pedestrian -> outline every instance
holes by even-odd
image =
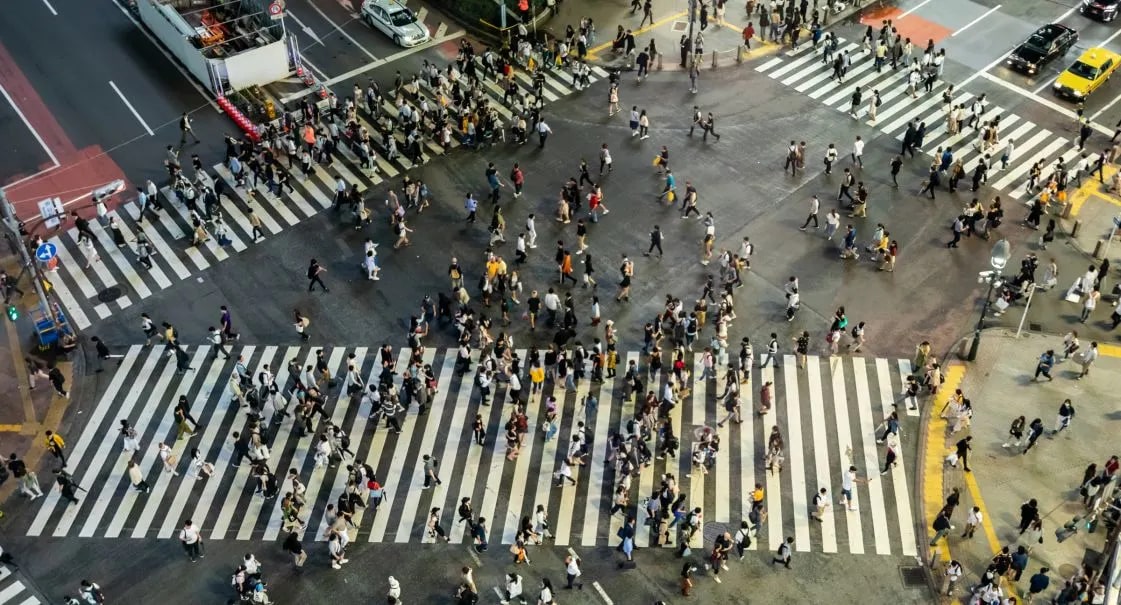
[[[72,476],[64,470],[60,468],[53,471],[56,475],[56,483],[60,492],[62,497],[70,501],[70,503],[77,504],[79,501],[75,494],[75,489],[82,489],[74,484]]]
[[[422,458],[424,474],[424,483],[422,489],[427,489],[431,487],[433,483],[436,485],[442,485],[442,480],[438,477],[436,469],[438,464],[438,460],[429,454],[424,454]]]
[[[293,309],[293,324],[302,341],[308,341],[310,338],[310,333],[306,330],[310,324],[310,319],[305,316],[303,316],[299,309]]]
[[[1037,500],[1033,498],[1022,503],[1020,510],[1019,534],[1023,534],[1030,526],[1032,522],[1039,514],[1039,509]]]
[[[523,605],[527,604],[523,589],[523,580],[521,576],[514,572],[510,572],[507,576],[505,582],[505,590],[504,599],[500,602],[505,605],[516,599]]]
[[[577,582],[577,578],[581,576],[582,572],[579,566],[580,560],[577,556],[570,553],[564,559],[566,578],[566,584],[565,589],[572,589],[575,582],[577,588],[582,590],[583,586],[583,582]]]
[[[968,514],[964,531],[961,538],[968,539],[973,539],[976,528],[983,522],[983,514],[980,508],[975,505]]]
[[[776,563],[782,563],[786,569],[790,569],[792,554],[792,546],[794,542],[794,537],[787,537],[784,542],[781,543],[777,551],[776,556],[772,560],[772,566]]]
[[[1070,399],[1066,398],[1062,403],[1057,413],[1056,425],[1055,429],[1051,431],[1051,437],[1068,427],[1072,421],[1075,414],[1075,409]]]
[[[1027,435],[1027,443],[1022,453],[1025,455],[1035,444],[1044,431],[1042,419],[1036,417],[1029,425]]]
[[[1005,448],[1012,447],[1019,447],[1022,441],[1026,421],[1025,416],[1021,415],[1014,419],[1010,425],[1009,434],[1009,439],[1001,446]]]
[[[322,273],[326,273],[326,269],[321,266],[316,259],[312,258],[309,263],[307,271],[307,278],[309,281],[308,292],[312,292],[316,284],[320,286],[324,292],[330,292],[320,277]]]
[[[164,472],[172,473],[173,477],[179,475],[175,468],[179,458],[175,455],[170,446],[160,441],[157,446],[157,454],[162,463],[164,468]]]
[[[52,366],[48,372],[48,378],[56,392],[60,396],[68,399],[69,395],[65,388],[65,377],[58,366]]]
[[[328,541],[328,546],[332,569],[339,570],[342,565],[350,562],[345,556],[344,546],[341,541],[339,532],[331,532]]]
[[[934,547],[937,545],[938,541],[947,536],[952,529],[952,526],[949,519],[944,510],[939,512],[932,524],[935,533],[929,543],[929,547]]]
[[[183,112],[179,120],[179,128],[181,132],[180,149],[186,144],[188,136],[192,137],[194,140],[194,144],[199,144],[200,141],[193,129],[193,122],[188,113],[187,112]]]
[[[301,571],[303,566],[307,559],[307,554],[300,541],[300,534],[296,531],[292,531],[287,536],[283,544],[283,550],[289,553],[293,556],[293,562],[297,571]]]
[[[478,553],[486,552],[488,548],[488,541],[486,523],[486,519],[480,515],[471,527],[472,536],[474,544],[474,550]]]
[[[204,558],[203,543],[200,533],[191,520],[187,519],[179,534],[179,539],[183,546],[187,556],[194,562],[199,558]]]
[[[800,228],[804,232],[812,220],[814,227],[816,231],[818,228],[818,215],[820,207],[820,200],[816,195],[811,197],[809,208],[809,212],[804,223]]]
[[[1038,360],[1033,381],[1038,381],[1041,374],[1050,381],[1054,378],[1049,374],[1055,363],[1055,354],[1053,350],[1049,349],[1042,354]]]
[[[65,445],[63,438],[58,434],[49,430],[45,432],[45,442],[47,450],[59,460],[61,469],[67,466],[65,456],[63,452]]]
[[[951,560],[946,566],[942,583],[940,593],[947,596],[951,596],[954,588],[963,575],[963,570],[961,564],[956,560]]]
[[[20,491],[32,500],[42,497],[43,495],[36,473],[28,469],[25,464],[15,453],[11,453],[7,462],[7,468],[19,483]]]
[[[143,475],[139,466],[136,461],[130,458],[127,463],[127,469],[131,484],[138,492],[148,493],[150,492],[150,488],[148,484],[144,479]]]
[[[1032,575],[1029,581],[1029,591],[1025,602],[1031,602],[1037,596],[1049,587],[1050,581],[1048,574],[1050,570],[1048,567],[1042,567],[1036,574]]]
[[[1082,369],[1076,379],[1080,379],[1088,375],[1091,367],[1095,362],[1099,354],[1097,341],[1093,341],[1088,349],[1082,352],[1078,361]]]
[[[539,138],[539,149],[544,149],[548,137],[552,132],[552,130],[547,123],[542,115],[537,123],[536,128]]]

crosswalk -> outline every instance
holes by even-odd
[[[832,79],[832,66],[822,61],[822,49],[807,44],[758,64],[756,70],[843,113],[850,111],[850,98],[857,85],[864,91],[863,104],[858,113],[861,121],[901,141],[909,121],[927,124],[923,151],[932,154],[940,147],[952,146],[954,159],[962,159],[968,176],[983,156],[976,144],[978,131],[963,126],[957,135],[949,135],[941,97],[948,83],[939,79],[932,92],[924,93],[920,84],[917,99],[907,93],[907,70],[901,67],[897,72],[885,64],[881,72],[875,71],[873,54],[865,52],[860,44],[841,40],[837,53],[848,51],[853,58],[853,66],[848,70],[843,85]],[[1072,134],[1057,133],[1036,124],[994,103],[989,103],[981,120],[986,122],[1000,115],[1000,142],[988,152],[991,156],[988,185],[1013,199],[1027,200],[1030,196],[1026,190],[1029,172],[1034,162],[1039,162],[1045,177],[1060,159],[1070,170],[1078,163],[1080,156]],[[880,90],[882,102],[874,122],[868,117],[868,102],[872,90]],[[963,90],[954,90],[952,104],[970,106],[977,95]],[[1001,169],[999,160],[1009,141],[1015,141],[1008,167]],[[1098,151],[1087,148],[1091,156]]]
[[[332,206],[337,174],[365,192],[413,168],[412,162],[400,154],[392,162],[383,158],[383,149],[375,146],[377,171],[364,169],[355,153],[342,144],[331,167],[315,165],[313,175],[299,175],[298,167],[293,173],[293,191],[283,190],[279,196],[273,195],[264,184],[257,183],[251,203],[248,189],[235,187],[234,178],[223,164],[213,165],[208,173],[212,180],[226,180],[228,200],[223,200],[222,208],[231,241],[226,247],[218,244],[215,238],[197,247],[191,245],[192,225],[185,206],[172,201],[174,195],[167,186],[161,190],[165,211],[141,217],[141,209],[134,200],[124,203],[116,212],[126,244],[118,248],[108,230],[92,226],[98,237],[93,246],[102,260],[86,267],[90,253],[79,246],[77,229],[62,230],[48,240],[58,248],[58,270],[47,273],[49,285],[63,306],[69,319],[80,330],[199,274],[254,244],[248,211],[251,206],[260,219],[266,240]],[[542,98],[550,104],[576,92],[570,77],[560,72],[543,72]],[[503,90],[488,79],[482,89],[508,126],[513,113],[503,102]],[[154,247],[153,268],[145,269],[137,260],[134,238],[142,232]],[[371,144],[381,145],[378,129],[370,124],[368,114],[359,113],[358,120],[372,135]],[[513,79],[524,94],[533,90],[533,79],[519,71]],[[425,159],[448,151],[429,139],[422,150]],[[604,69],[592,66],[589,80],[593,83],[609,76]],[[384,115],[396,118],[399,110],[388,100],[383,100]],[[416,93],[432,104],[438,103],[428,88],[420,87]],[[395,133],[399,150],[406,146],[400,131]],[[460,142],[453,137],[450,148],[460,147]]]
[[[24,584],[10,566],[0,565],[0,605],[39,605],[46,602],[38,597],[36,591]]]
[[[632,479],[630,504],[623,511],[645,521],[643,499],[655,492],[664,473],[675,475],[691,506],[702,506],[706,521],[734,532],[749,510],[754,484],[764,483],[769,516],[754,547],[775,549],[785,536],[794,536],[796,551],[914,556],[916,546],[907,467],[903,461],[881,477],[884,453],[876,441],[878,424],[898,406],[900,416],[917,415],[901,395],[910,367],[908,360],[810,356],[804,369],[789,355],[772,366],[754,369],[742,390],[744,423],[716,426],[724,411],[717,401],[724,380],[694,380],[686,397],[668,413],[682,448],[677,459],[654,460]],[[434,369],[438,390],[424,416],[413,406],[404,414],[399,435],[375,425],[368,405],[344,395],[342,385],[329,396],[325,415],[348,431],[357,460],[369,464],[387,489],[381,509],[360,512],[354,538],[361,542],[410,543],[430,541],[424,529],[428,511],[439,506],[453,543],[465,541],[465,526],[454,523],[456,507],[462,496],[471,496],[477,514],[489,519],[491,543],[512,544],[522,518],[545,505],[558,546],[601,546],[614,544],[624,516],[610,512],[617,471],[607,460],[607,434],[612,429],[624,431],[636,408],[633,399],[623,400],[623,375],[597,383],[582,381],[574,392],[546,383],[543,393],[558,398],[557,438],[545,440],[541,424],[545,411],[544,397],[531,397],[526,405],[530,429],[519,457],[507,461],[503,427],[512,410],[499,384],[491,407],[481,407],[476,381],[455,371],[456,350],[423,350],[422,359]],[[280,503],[256,495],[248,464],[234,465],[232,432],[244,430],[248,418],[227,389],[235,363],[213,355],[209,347],[189,348],[191,370],[180,376],[162,348],[131,347],[78,435],[67,435],[71,446],[68,466],[81,489],[78,504],[65,505],[55,489],[40,501],[26,532],[30,536],[170,539],[188,518],[211,540],[275,540],[283,536]],[[344,492],[346,469],[315,466],[311,435],[298,436],[291,418],[275,419],[268,462],[288,492],[287,469],[296,469],[306,486],[305,539],[322,541],[326,506]],[[233,350],[254,373],[269,363],[280,385],[287,385],[289,361],[314,364],[315,348],[246,346]],[[556,487],[552,482],[580,421],[592,441],[587,465],[573,468],[577,486]],[[324,348],[324,356],[335,376],[341,376],[352,354],[368,383],[382,370],[375,349]],[[196,481],[179,461],[177,475],[164,471],[155,446],[161,441],[172,445],[181,462],[196,448],[214,468],[213,476]],[[723,442],[712,472],[704,474],[691,467],[690,450],[702,426],[716,430]],[[132,455],[152,489],[145,495],[131,488],[119,426],[127,418],[140,436],[140,449]],[[787,463],[779,473],[764,468],[766,436],[778,425],[787,443]],[[193,436],[177,442],[173,408],[182,395],[201,425]],[[838,504],[842,469],[859,468],[855,513]],[[811,498],[821,486],[827,488],[836,501],[820,523],[810,519]],[[434,455],[444,484],[423,491],[422,454]],[[775,383],[774,406],[766,415],[755,415],[764,381]],[[485,446],[473,442],[472,425],[477,412],[488,427]],[[619,368],[642,356],[636,351],[621,354]],[[702,376],[700,354],[693,359],[694,377]],[[398,369],[409,361],[411,350],[399,352]],[[637,546],[650,545],[648,533],[640,530]],[[588,394],[600,400],[597,406],[585,403]],[[658,392],[658,378],[648,387]]]

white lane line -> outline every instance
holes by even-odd
[[[723,460],[719,460],[714,469],[715,473],[716,488],[715,513],[714,520],[720,523],[731,524],[731,504],[733,499],[730,488],[731,480],[731,456],[725,456]],[[697,354],[693,372],[694,388],[700,383],[704,383],[706,389],[710,380],[700,378],[703,372],[703,354]],[[732,430],[729,423],[726,443],[730,454],[731,437]],[[717,380],[713,380],[714,394],[720,393]],[[720,418],[720,406],[716,401],[717,417]],[[741,403],[741,422],[743,412]],[[717,373],[714,365],[713,373]],[[651,522],[657,527],[655,520]]]
[[[57,158],[51,150],[46,144],[40,134],[35,129],[25,115],[16,104],[4,87],[0,84],[0,92],[15,111],[25,125],[32,134],[54,164],[53,168],[59,167],[60,163]]]
[[[739,457],[741,464],[740,474],[741,478],[741,489],[740,493],[741,503],[740,515],[743,520],[747,520],[753,507],[753,493],[756,483],[755,471],[754,422],[757,406],[754,396],[756,382],[750,377],[754,364],[750,362],[746,371],[748,374],[746,382],[739,385],[743,413],[746,417],[740,428],[740,440]],[[757,549],[760,545],[757,537],[751,544],[750,549]],[[745,377],[739,376],[740,381]]]
[[[46,6],[53,16],[58,16],[57,12],[48,0],[42,0],[43,2]]]
[[[138,208],[133,204],[126,206],[126,211],[137,223],[137,232],[145,235],[155,248],[154,257],[162,257],[181,280],[185,279],[190,276],[190,272],[176,254],[175,250],[168,245],[154,225],[149,221],[146,229]]]
[[[1056,79],[1049,79],[1032,91],[1033,94],[1038,94],[1042,91],[1052,86]]]
[[[823,488],[830,490],[833,484],[830,477],[830,468],[824,398],[821,375],[820,359],[815,356],[807,359],[806,366],[808,382],[808,393],[812,420],[811,424],[817,483],[812,488],[816,488],[814,493]],[[830,506],[825,509],[820,522],[823,552],[830,553],[837,553],[837,541],[834,508]],[[831,491],[827,491],[826,497],[831,499]]]
[[[915,556],[917,552],[917,546],[910,504],[910,498],[907,492],[907,481],[902,457],[892,477],[896,505],[896,509],[900,530],[903,556]],[[880,394],[882,415],[886,418],[894,411],[893,407],[897,400],[892,387],[891,372],[887,358],[877,358],[875,361],[878,380],[878,389]]]
[[[908,416],[918,417],[921,415],[918,407],[918,403],[916,398],[912,396],[906,396],[905,392],[898,400],[906,405],[906,412]],[[905,389],[907,377],[913,374],[910,361],[905,359],[898,359],[898,369],[901,381]]]
[[[588,490],[581,542],[582,546],[596,546],[597,527],[601,517],[600,505],[602,500],[602,493],[606,472],[606,464],[605,460],[607,449],[606,438],[597,444],[593,436],[592,447],[592,457],[588,471]],[[590,435],[606,434],[610,421],[615,379],[607,376],[606,372],[600,388],[595,423],[589,430]],[[530,417],[537,418],[538,414]]]
[[[308,26],[298,19],[294,13],[290,10],[285,11],[285,16],[291,18],[296,24],[300,26],[301,30],[312,39],[316,43],[322,45],[322,41],[314,32],[311,27]]]
[[[1023,97],[1031,100],[1055,111],[1073,120],[1076,118],[1076,114],[1070,108],[1064,107],[1055,102],[1035,95],[1022,88],[1014,85],[1004,80],[986,72],[980,72],[971,77],[980,76],[1013,92]],[[1091,120],[1090,125],[1099,132],[1108,136],[1112,136],[1113,130],[1107,128]]]
[[[434,38],[431,42],[398,52],[383,59],[373,61],[365,65],[335,77],[324,80],[322,84],[328,87],[333,86],[338,83],[343,82],[386,64],[461,37],[465,35],[465,31],[461,30],[445,36]],[[315,93],[317,89],[306,89],[297,93],[281,98],[281,103],[289,103]]]
[[[336,23],[331,19],[315,4],[309,2],[309,6],[323,18],[328,23],[333,27],[345,38],[349,41],[357,48],[370,58],[371,61],[377,61],[378,59],[364,47],[360,44],[349,34],[343,30],[341,26]]]
[[[693,388],[689,396],[692,401],[689,420],[695,430],[706,426],[707,388],[706,381],[694,381]],[[689,478],[691,485],[689,495],[689,502],[690,510],[700,508],[707,513],[705,498],[706,475],[704,466],[693,465],[690,470]],[[703,531],[695,531],[689,545],[693,549],[699,551],[704,547]],[[692,367],[695,376],[702,363],[700,354],[695,354]],[[727,464],[727,461],[717,461],[718,464]],[[689,434],[694,435],[692,429]]]
[[[579,484],[567,490],[562,485],[559,509],[553,517],[555,521],[555,545],[560,546],[569,546],[572,535],[572,518],[575,511],[575,500]],[[588,395],[591,385],[591,379],[580,380],[575,392],[573,405],[574,409],[568,432],[568,443],[564,445],[566,452],[572,441],[572,436],[576,431],[576,423],[585,421],[583,415],[577,415],[576,411],[581,409],[581,403]],[[587,484],[583,465],[573,465],[573,478],[579,482],[582,478]],[[651,488],[653,481],[653,464],[643,469],[641,481],[646,482],[646,471],[649,471]],[[594,494],[601,486],[588,483],[588,494]],[[498,486],[498,482],[488,482],[488,485]],[[517,510],[511,509],[508,514],[513,513],[517,514]],[[488,495],[495,490],[488,488]],[[638,532],[648,536],[650,532]]]
[[[839,460],[842,472],[848,472],[849,467],[855,466],[851,435],[845,379],[841,364],[830,361],[830,370],[832,381],[832,393]],[[861,554],[865,553],[861,518],[858,510],[859,491],[854,483],[852,490],[852,501],[843,504],[839,498],[844,496],[838,491],[837,507],[851,507],[851,510],[845,510],[846,530],[850,554]],[[865,476],[870,479],[878,469],[865,469]]]
[[[808,500],[802,436],[801,403],[799,398],[798,371],[794,356],[786,354],[783,358],[783,371],[785,387],[785,407],[787,413],[786,452],[791,480],[791,494],[795,535],[795,549],[803,552],[810,550],[810,538],[808,508],[809,504]]]
[[[561,433],[564,421],[564,404],[565,392],[560,388],[563,384],[562,380],[558,378],[552,385],[550,394],[558,399],[554,424],[557,429],[554,438],[542,444],[542,454],[539,464],[538,479],[534,499],[535,504],[545,504],[547,513],[552,495],[552,483]],[[574,490],[578,487],[562,479],[561,484],[557,489],[561,491],[563,496],[563,490]],[[574,479],[579,481],[578,472],[578,466],[572,469]],[[558,513],[554,511],[548,516],[555,519]],[[455,535],[453,531],[453,541],[457,541]],[[502,455],[497,450],[494,455]],[[559,540],[559,535],[553,536]]]
[[[225,386],[211,408],[207,405],[200,415],[208,420],[204,422],[205,429],[200,441],[196,443],[200,452],[209,453],[218,437],[222,422],[228,413],[232,411],[236,417],[237,411],[227,406],[224,402],[232,402],[226,398],[229,393],[229,374],[224,373],[217,384]],[[172,537],[181,522],[186,519],[183,513],[193,490],[198,485],[205,484],[207,480],[189,481],[184,480],[180,484],[177,492],[165,514],[163,522],[157,534],[158,539],[168,539]],[[245,346],[238,353],[246,360],[251,359],[255,346]],[[220,451],[212,463],[217,467],[228,459],[227,451]],[[210,481],[218,484],[220,475],[216,475]]]
[[[951,34],[951,37],[954,37],[965,31],[982,20],[986,17],[1000,9],[1002,5],[998,5],[990,9],[980,16],[956,31]]]
[[[110,80],[109,84],[118,95],[126,106],[150,136],[154,136],[154,133],[139,113],[114,82]]]
[[[900,20],[916,11],[920,8],[929,3],[932,0],[924,0],[917,5],[906,11],[894,19],[897,21]]]
[[[878,469],[877,445],[875,441],[875,424],[872,417],[871,400],[864,358],[852,358],[857,402],[858,420],[857,428],[863,442],[864,464],[870,474]],[[869,500],[872,516],[872,525],[875,542],[876,553],[882,555],[891,554],[890,542],[887,530],[886,510],[883,494],[883,480],[868,482]]]
[[[764,469],[765,481],[765,507],[768,512],[768,548],[774,552],[784,540],[784,528],[782,508],[782,490],[781,479],[778,473]],[[771,409],[761,417],[764,435],[770,435],[769,426],[774,426],[777,421],[777,413],[776,409],[773,360],[768,359],[768,365],[761,369],[762,384],[771,383]],[[759,358],[761,362],[767,354],[761,352]]]
[[[520,448],[511,483],[508,511],[523,511],[526,488],[529,484],[529,467],[533,452],[533,447],[537,440],[534,434],[534,426],[531,421],[524,444]],[[501,544],[514,544],[519,528],[519,519],[517,514],[507,514],[503,525]],[[536,418],[543,417],[542,404],[542,397],[530,396],[525,405],[526,412],[529,418]],[[528,515],[532,519],[536,509],[535,503],[530,502]],[[516,353],[522,359],[526,359],[526,350],[520,350]],[[596,469],[594,459],[592,469]],[[528,373],[524,379],[528,382]],[[594,526],[592,536],[594,540]],[[477,447],[474,443],[471,447]],[[497,527],[496,523],[491,527]],[[602,476],[602,467],[600,471]]]
[[[1091,115],[1089,119],[1093,122],[1095,120],[1114,105],[1119,101],[1121,101],[1121,95],[1117,95],[1107,104],[1098,111]]]
[[[602,599],[606,605],[613,605],[613,602],[598,581],[593,581],[592,585]]]
[[[88,468],[81,464],[98,435],[96,429],[112,409],[116,413],[123,412],[121,403],[117,399],[118,391],[127,383],[132,384],[127,379],[143,348],[141,345],[133,345],[126,354],[123,363],[116,371],[109,386],[106,390],[92,413],[87,419],[86,429],[82,432],[69,456],[69,463],[74,469]],[[60,498],[58,490],[51,489],[47,493],[37,515],[27,531],[27,536],[41,536],[46,525]],[[159,353],[153,357],[159,359]],[[141,376],[150,375],[146,373]]]
[[[626,427],[629,420],[634,418],[635,396],[624,398],[621,406],[618,431],[620,435],[627,435]],[[623,525],[623,516],[610,513],[608,526],[609,532],[606,538],[608,543],[612,543]],[[608,494],[608,500],[614,505],[615,490],[621,479],[619,472],[619,461],[615,459],[609,463],[613,471],[612,480]],[[632,361],[637,364],[640,356],[637,352],[627,352],[625,363],[619,363],[620,367],[629,368]],[[539,489],[537,502],[547,501],[548,492],[547,487],[543,490]],[[685,402],[680,402],[671,411],[671,426],[674,412],[679,413]],[[673,433],[683,440],[681,436],[679,420]],[[651,388],[657,384],[651,380]],[[589,497],[594,497],[594,494],[589,493]],[[544,491],[544,498],[540,497]],[[677,472],[672,474],[679,476]]]

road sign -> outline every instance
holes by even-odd
[[[65,216],[65,210],[60,199],[56,197],[41,200],[38,204],[40,215],[44,220],[43,224],[46,229],[53,229],[61,225],[59,218]]]
[[[57,256],[57,249],[55,245],[46,241],[36,249],[35,256],[38,261],[46,263]]]
[[[268,11],[269,15],[272,20],[278,20],[282,19],[283,15],[283,7],[280,2],[275,1],[270,3],[268,7]]]

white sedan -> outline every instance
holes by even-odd
[[[365,0],[362,5],[362,17],[372,27],[381,31],[393,39],[395,44],[405,47],[412,47],[430,40],[430,35],[426,26],[417,20],[416,16],[413,12],[396,0]]]

